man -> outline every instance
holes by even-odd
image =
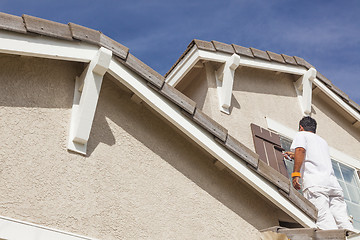
[[[317,123],[312,117],[304,117],[299,123],[299,131],[296,135],[293,141],[290,149],[295,152],[287,152],[285,153],[294,159],[294,169],[292,175],[292,183],[294,188],[298,190],[301,189],[301,183],[300,178],[302,178],[302,190],[305,198],[315,205],[318,210],[317,226],[321,229],[327,230],[330,229],[343,229],[354,230],[347,214],[346,204],[343,196],[343,192],[334,174],[329,153],[329,147],[325,140],[316,134]]]

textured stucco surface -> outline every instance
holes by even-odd
[[[258,230],[278,224],[274,208],[244,184],[226,171],[220,171],[213,163],[213,159],[198,149],[193,143],[166,124],[163,120],[150,111],[142,104],[136,104],[130,100],[131,94],[115,85],[107,75],[104,80],[88,146],[88,156],[84,157],[67,151],[66,145],[71,109],[75,76],[81,73],[83,65],[59,61],[30,58],[2,56],[0,60],[0,182],[0,215],[31,222],[101,239],[260,239],[260,234]]]
[[[267,129],[266,116],[289,128],[297,130],[299,121],[302,117],[301,109],[293,83],[297,78],[288,74],[277,74],[274,72],[243,67],[236,70],[233,90],[231,114],[229,115],[220,112],[218,106],[218,98],[214,74],[216,67],[207,64],[207,69],[213,74],[201,75],[197,76],[197,81],[203,81],[203,84],[189,84],[184,93],[197,101],[202,100],[201,104],[205,112],[227,128],[231,134],[248,147],[254,150],[253,140],[250,127],[250,123],[254,123]],[[312,115],[318,122],[318,134],[328,141],[329,145],[357,159],[360,159],[360,150],[359,146],[360,136],[360,130],[351,125],[352,122],[341,114],[342,110],[327,97],[322,93],[313,96]],[[208,91],[201,89],[195,90],[198,85],[202,88],[208,87]]]

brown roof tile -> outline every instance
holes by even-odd
[[[349,100],[349,104],[355,109],[360,112],[360,105],[358,104],[354,101],[350,99]]]
[[[298,65],[302,66],[308,69],[312,68],[313,66],[302,58],[295,56],[294,57]]]
[[[293,59],[295,58],[284,54],[281,54],[281,55],[284,59],[287,64],[297,65],[297,63],[295,59]]]
[[[198,49],[212,51],[216,51],[216,50],[211,42],[204,41],[195,39],[193,41],[198,48]]]
[[[254,58],[254,56],[251,50],[248,48],[233,44],[232,45],[234,49],[237,54],[242,55],[249,57]]]
[[[336,86],[332,84],[331,86],[331,90],[333,91],[337,94],[347,102],[349,102],[349,96],[337,87]]]
[[[227,148],[232,152],[234,153],[246,162],[252,166],[256,168],[258,167],[259,157],[258,155],[249,149],[244,145],[241,143],[236,139],[230,135],[228,135],[228,136],[225,143],[226,148]]]
[[[195,112],[192,118],[196,122],[205,129],[207,130],[222,141],[225,142],[226,140],[228,131],[222,126],[214,120],[200,110],[196,108]]]
[[[233,54],[234,52],[234,50],[232,46],[227,44],[216,41],[211,41],[213,44],[216,50],[222,52]]]
[[[164,77],[148,66],[134,56],[130,53],[129,53],[127,58],[124,64],[137,73],[141,76],[146,80],[153,84],[155,86],[159,88],[161,88],[164,83]]]
[[[258,161],[258,165],[257,172],[262,176],[267,179],[282,190],[287,193],[289,193],[290,183],[288,179],[279,172],[273,168],[263,161]]]
[[[287,198],[297,206],[305,213],[310,217],[315,220],[317,219],[317,210],[313,204],[306,199],[296,190],[291,185],[289,194],[283,191],[284,190],[279,190],[280,193]]]
[[[281,55],[279,54],[268,51],[266,51],[269,56],[270,60],[275,61],[281,63],[285,63],[285,61]]]
[[[63,24],[39,18],[27,15],[22,15],[27,31],[43,35],[62,39],[69,40],[73,40],[69,28],[66,24]]]
[[[71,23],[67,24],[69,25],[71,30],[72,36],[75,39],[81,40],[85,42],[88,42],[93,44],[100,45],[100,32],[96,30],[91,29],[77,24]]]
[[[269,61],[270,61],[270,59],[267,53],[264,51],[254,48],[250,47],[252,48],[250,48],[254,56],[254,57]]]
[[[196,103],[192,100],[183,94],[173,87],[166,83],[165,83],[160,91],[160,93],[172,101],[190,114],[194,114]]]
[[[109,50],[113,51],[114,54],[122,59],[126,59],[129,49],[121,44],[113,40],[105,35],[101,33],[100,38],[100,45],[104,47],[109,49]]]
[[[25,33],[27,32],[25,27],[24,25],[23,18],[21,17],[16,16],[4,13],[0,13],[0,29],[17,32],[21,33]]]
[[[318,71],[317,70],[316,76],[317,78],[328,86],[331,86],[332,85],[331,81],[324,76]]]

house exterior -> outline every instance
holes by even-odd
[[[133,56],[128,48],[107,37],[101,32],[71,23],[66,25],[26,15],[20,17],[1,13],[0,18],[0,103],[1,172],[0,239],[235,239],[266,239],[261,230],[277,226],[274,232],[285,232],[284,228],[303,227],[314,233],[317,210],[290,186],[286,171],[292,166],[278,155],[291,139],[302,116],[311,115],[318,121],[320,134],[328,141],[338,176],[344,187],[350,211],[356,224],[360,224],[359,169],[360,107],[303,59],[223,43],[194,40],[170,71],[164,77]],[[337,235],[345,237],[346,231],[335,231]],[[318,232],[318,240],[329,232]]]

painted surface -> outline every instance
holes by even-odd
[[[268,128],[264,117],[269,117],[287,127],[297,130],[299,121],[302,117],[300,105],[293,83],[297,78],[292,75],[282,73],[278,74],[274,72],[243,67],[236,70],[232,100],[231,114],[227,115],[219,111],[215,79],[213,73],[217,67],[208,64],[205,68],[207,72],[212,72],[204,81],[203,87],[209,87],[204,96],[204,101],[200,104],[205,112],[228,129],[231,134],[251,149],[254,149],[252,136],[250,128],[250,123],[254,123],[264,128]],[[329,102],[322,94],[318,96],[314,96],[312,107],[312,116],[318,121],[318,134],[323,137],[328,141],[329,145],[355,158],[360,159],[360,150],[359,146],[360,136],[360,131],[351,125],[351,121],[342,116],[337,110],[337,106]],[[191,98],[198,99],[202,99],[203,89],[195,90],[191,88],[196,88],[190,84],[183,92]],[[203,75],[196,78],[199,82]]]
[[[278,224],[274,207],[251,190],[244,183],[225,171],[220,171],[213,163],[213,159],[207,155],[142,104],[137,104],[130,100],[131,93],[113,83],[107,74],[104,80],[88,145],[88,156],[84,157],[67,151],[66,146],[73,94],[74,78],[83,71],[83,65],[62,61],[9,56],[3,55],[0,59],[0,162],[1,166],[0,173],[0,215],[101,239],[247,239],[259,239],[260,234],[258,230]]]

